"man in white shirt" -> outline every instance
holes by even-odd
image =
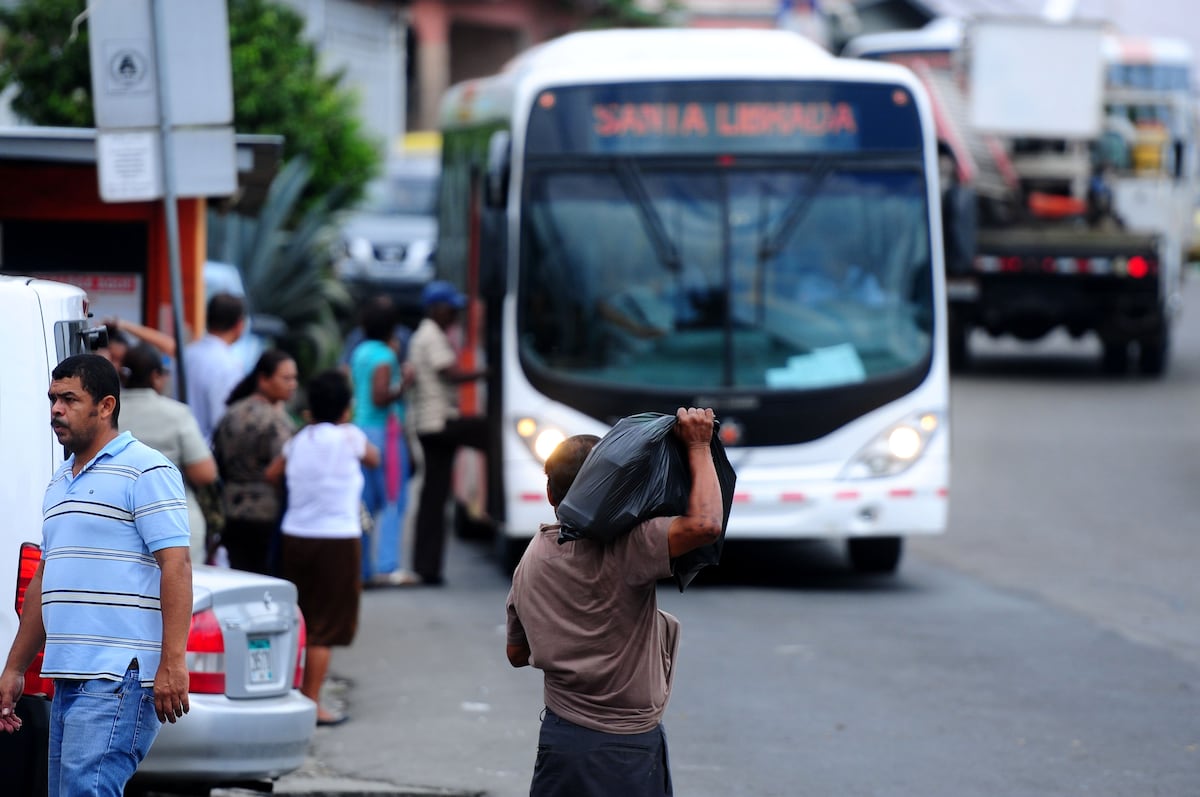
[[[488,438],[487,420],[482,417],[462,418],[458,406],[458,385],[487,376],[487,369],[466,370],[459,366],[457,354],[446,332],[457,320],[467,298],[448,282],[434,280],[422,291],[426,316],[410,338],[407,363],[412,367],[413,382],[409,394],[409,419],[422,450],[424,474],[416,511],[412,555],[414,571],[423,585],[441,585],[445,532],[444,521],[454,456],[460,445],[485,450]]]
[[[206,312],[206,335],[185,347],[184,359],[187,382],[187,401],[206,440],[211,441],[213,432],[224,411],[229,394],[245,374],[243,364],[233,346],[243,332],[245,324],[245,306],[242,298],[226,293],[219,293],[210,298]]]

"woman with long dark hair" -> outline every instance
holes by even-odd
[[[230,392],[225,413],[214,432],[213,447],[223,483],[223,506],[226,526],[221,538],[232,568],[272,575],[275,568],[273,559],[283,507],[281,489],[265,477],[266,468],[281,452],[284,445],[295,433],[295,425],[285,409],[297,389],[297,367],[290,355],[276,349],[263,352],[252,371]]]

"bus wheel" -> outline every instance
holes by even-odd
[[[504,574],[511,575],[516,568],[530,540],[525,538],[513,538],[498,530],[496,534],[496,549],[497,559]]]
[[[458,538],[466,540],[486,540],[493,534],[493,528],[486,522],[472,518],[462,503],[455,501],[453,505],[453,528]]]
[[[863,537],[847,539],[847,551],[852,568],[861,573],[892,573],[897,569],[903,553],[903,539],[899,537]]]

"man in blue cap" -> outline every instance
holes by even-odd
[[[408,357],[413,379],[409,395],[410,423],[418,438],[423,458],[423,481],[417,504],[411,566],[423,585],[443,584],[442,572],[445,535],[444,521],[454,457],[458,448],[464,445],[483,450],[487,444],[487,423],[484,417],[462,418],[458,405],[458,385],[484,377],[487,369],[466,370],[459,366],[457,353],[446,332],[457,320],[466,303],[466,297],[447,281],[432,281],[424,288],[422,300],[426,315],[410,338]]]

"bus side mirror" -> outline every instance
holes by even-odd
[[[511,136],[507,130],[498,130],[492,133],[488,143],[487,159],[484,188],[484,200],[487,207],[500,210],[506,206],[511,164]]]

